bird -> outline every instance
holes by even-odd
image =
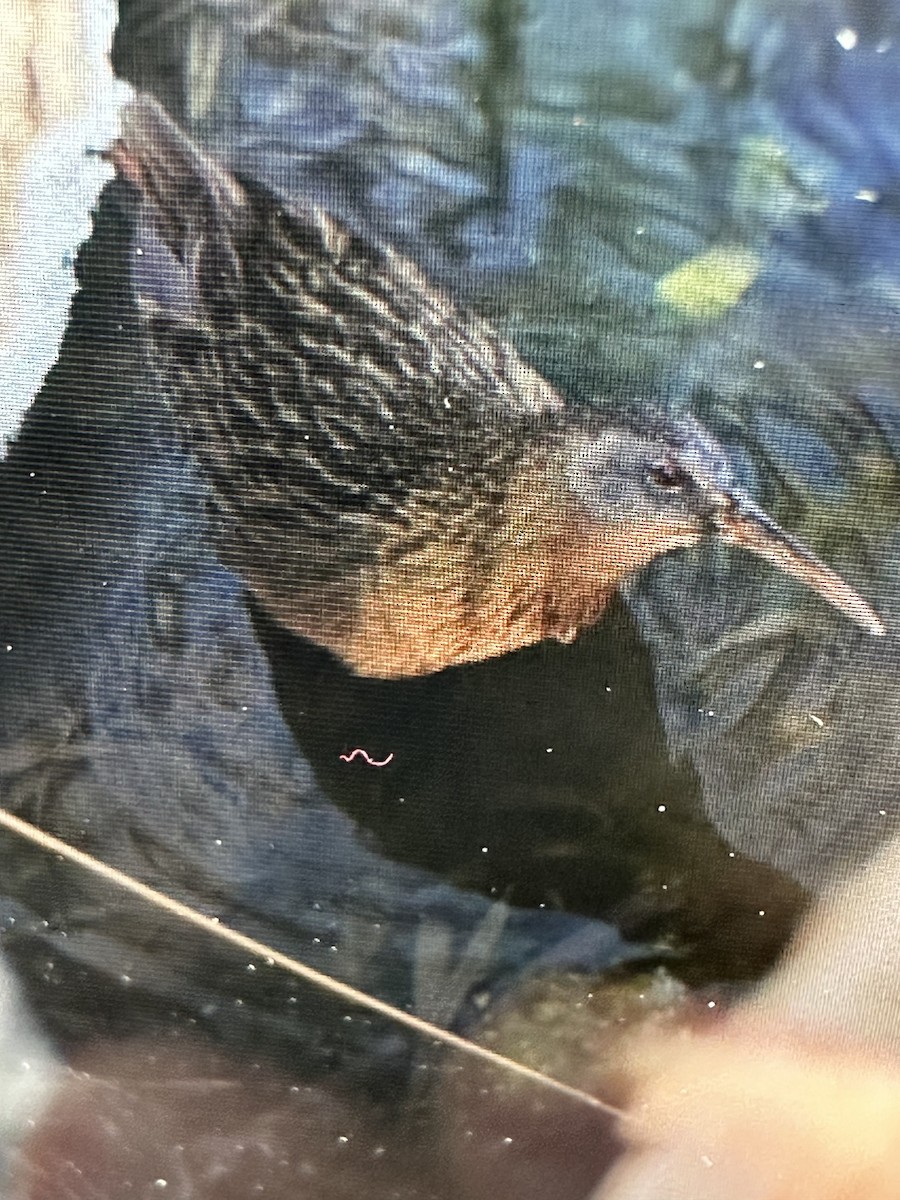
[[[208,482],[218,551],[266,612],[288,630],[327,648],[357,674],[389,679],[421,675],[502,655],[551,638],[567,643],[598,620],[617,591],[657,557],[712,537],[754,553],[811,588],[870,634],[886,633],[877,613],[845,580],[763,511],[737,483],[728,455],[710,431],[693,417],[672,415],[651,400],[628,411],[569,401],[482,318],[464,310],[397,249],[364,235],[317,204],[282,198],[258,182],[233,174],[194,142],[151,96],[137,95],[123,110],[120,133],[107,155],[136,196],[136,293],[149,354],[178,426]]]

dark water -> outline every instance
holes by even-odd
[[[897,827],[897,641],[868,639],[815,599],[736,553],[711,547],[661,560],[575,646],[540,646],[506,658],[403,683],[364,680],[256,613],[210,546],[203,488],[176,441],[140,349],[130,296],[127,204],[114,188],[100,205],[64,350],[0,475],[0,642],[9,646],[0,678],[0,777],[4,804],[76,844],[327,972],[446,1025],[473,1032],[491,1011],[503,1025],[536,979],[571,981],[541,1049],[558,1040],[553,1072],[602,1089],[566,1036],[597,980],[658,963],[697,988],[757,979],[780,951],[807,896]],[[533,364],[579,402],[621,405],[640,395],[696,411],[724,439],[753,494],[839,568],[896,627],[898,607],[896,106],[900,19],[890,4],[477,3],[205,5],[122,0],[117,70],[156,95],[234,166],[329,206],[400,244],[458,297],[492,316]],[[266,1088],[328,1086],[314,1140],[330,1144],[349,1111],[397,1152],[372,1194],[585,1196],[608,1151],[589,1118],[525,1090],[485,1111],[477,1071],[438,1064],[410,1037],[180,929],[97,883],[4,838],[3,943],[43,1024],[82,1069],[115,1076],[113,1037],[125,1091],[149,1044],[175,1047],[166,1079],[266,1076],[246,1098],[244,1140],[282,1145],[293,1164],[301,1161],[288,1126]],[[753,265],[745,293],[697,310],[661,299],[657,282],[714,246]],[[266,1176],[259,1164],[202,1195],[243,1195],[255,1179],[276,1195],[303,1195],[297,1174]],[[351,1194],[370,1159],[322,1163],[310,1196]],[[138,1145],[142,1124],[167,1146],[178,1123],[158,1127],[139,1097],[118,1133]],[[98,1150],[98,1194],[114,1196],[129,1162]],[[434,1115],[450,1131],[449,1174],[434,1171]],[[393,761],[382,769],[339,758],[358,745]],[[530,1039],[518,1032],[504,1047],[528,1058]],[[517,1155],[498,1158],[512,1128]],[[852,54],[834,35],[855,30]]]

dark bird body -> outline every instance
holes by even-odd
[[[412,676],[499,654],[551,637],[566,641],[597,619],[618,586],[656,556],[713,534],[748,548],[802,579],[871,632],[885,632],[874,612],[852,589],[734,488],[727,459],[715,440],[695,422],[623,416],[570,405],[483,321],[460,311],[406,258],[355,233],[318,207],[289,206],[258,185],[237,180],[196,148],[151,100],[131,104],[112,158],[143,198],[136,249],[141,265],[139,291],[153,358],[182,429],[212,486],[221,552],[271,614],[286,627],[328,647],[362,675]]]

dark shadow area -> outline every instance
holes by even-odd
[[[783,944],[802,901],[802,890],[778,873],[730,853],[700,812],[696,784],[689,766],[669,757],[659,722],[648,655],[625,607],[617,602],[599,626],[569,647],[550,642],[498,659],[412,680],[382,681],[357,677],[327,652],[284,631],[254,606],[254,624],[267,655],[284,718],[330,798],[377,838],[380,849],[390,857],[435,871],[458,885],[523,905],[556,908],[612,920],[630,940],[659,943],[690,959],[673,967],[695,979],[752,978],[768,966]],[[340,758],[360,746],[377,762],[394,755],[384,768]]]

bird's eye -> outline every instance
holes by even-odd
[[[669,490],[679,490],[683,488],[686,481],[686,477],[683,471],[669,463],[661,462],[653,465],[649,471],[647,477],[648,481],[657,487]]]

